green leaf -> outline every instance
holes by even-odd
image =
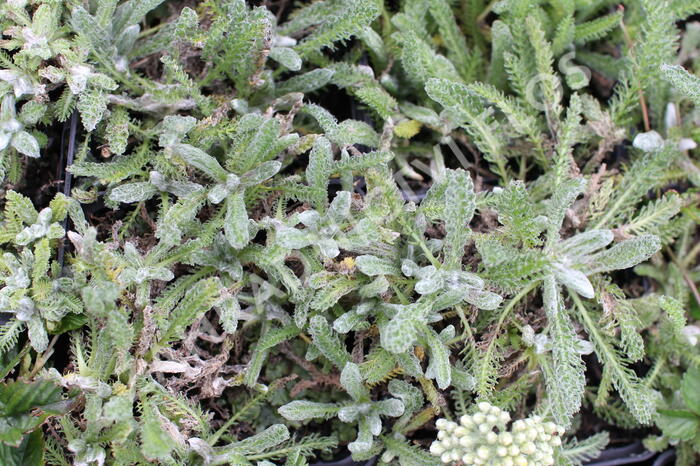
[[[450,351],[442,342],[434,330],[422,324],[420,333],[421,337],[425,340],[430,351],[430,362],[426,371],[426,377],[435,379],[439,388],[444,390],[450,386],[451,380],[451,365],[449,359]]]
[[[408,351],[415,341],[417,335],[416,322],[412,317],[399,313],[393,318],[381,330],[381,344],[383,348],[392,353],[399,354]]]
[[[300,75],[295,76],[283,82],[279,83],[276,90],[278,95],[286,94],[293,92],[310,93],[326,85],[331,79],[334,73],[333,70],[323,68],[319,68]]]
[[[276,61],[287,68],[292,71],[297,71],[301,69],[302,61],[298,54],[292,49],[288,47],[272,47],[270,51],[269,56],[271,59]]]
[[[0,443],[0,463],[4,466],[44,466],[45,462],[44,457],[45,448],[43,434],[42,430],[36,430],[25,436],[19,446],[13,447]]]
[[[331,329],[326,319],[323,316],[317,315],[311,318],[309,322],[309,333],[311,334],[314,344],[324,356],[339,368],[343,368],[350,360],[350,356],[344,346]]]
[[[236,249],[240,249],[246,246],[250,240],[250,236],[248,228],[248,217],[245,204],[244,191],[238,190],[226,200],[226,212],[224,222],[224,230],[225,236],[230,245]]]
[[[370,255],[363,255],[356,257],[355,262],[358,269],[367,276],[388,275],[401,276],[401,270],[390,261],[385,259]]]
[[[553,267],[553,274],[557,281],[563,285],[568,287],[575,291],[583,297],[591,299],[596,295],[592,285],[584,273],[580,271],[566,267],[560,264],[555,264]]]
[[[380,13],[377,3],[372,0],[356,0],[352,2],[340,3],[345,7],[331,15],[324,16],[318,28],[310,35],[305,38],[295,49],[301,57],[306,57],[320,50],[325,47],[333,48],[333,44],[338,41],[346,40],[360,32],[363,28],[371,23]]]
[[[13,135],[12,140],[12,147],[22,154],[34,158],[40,158],[39,144],[35,137],[25,131],[21,131]]]
[[[189,164],[203,172],[213,179],[221,183],[225,182],[228,174],[221,166],[216,159],[203,151],[193,146],[186,144],[173,144],[170,148],[172,152],[181,157]]]
[[[700,368],[696,367],[690,367],[683,376],[681,383],[681,393],[684,401],[687,407],[698,416],[700,416]]]
[[[688,411],[681,410],[659,409],[656,423],[665,435],[673,439],[686,440],[690,440],[694,438],[698,432],[700,425],[700,418],[695,414]]]
[[[610,230],[590,230],[575,235],[565,240],[558,243],[554,246],[554,251],[565,256],[573,261],[579,258],[595,252],[610,244],[614,238],[614,233]]]
[[[221,454],[226,454],[225,452],[230,449],[240,455],[250,455],[257,454],[263,451],[271,448],[281,443],[286,441],[290,438],[290,434],[286,426],[282,424],[274,424],[263,431],[253,436],[237,442],[232,443],[231,445],[222,449]]]
[[[364,387],[362,378],[359,367],[358,365],[348,361],[343,369],[340,376],[340,382],[343,387],[352,398],[357,401],[361,400],[368,395],[368,390]]]
[[[664,64],[661,65],[662,77],[669,82],[684,95],[692,100],[696,105],[700,105],[700,78],[691,74],[679,65],[670,65]]]
[[[258,185],[271,178],[277,173],[278,173],[282,165],[279,161],[268,161],[261,164],[252,170],[248,171],[240,177],[241,184],[246,187]]]
[[[144,201],[154,196],[159,191],[151,182],[136,182],[134,183],[126,183],[118,186],[111,190],[109,194],[109,197],[112,201],[126,203],[134,203]]]
[[[659,304],[663,310],[667,313],[669,321],[671,322],[673,329],[677,335],[682,335],[683,328],[685,327],[687,322],[685,312],[685,308],[681,302],[670,296],[662,295],[664,296],[659,297]]]
[[[587,257],[586,262],[581,268],[586,275],[629,268],[642,262],[648,259],[659,250],[661,246],[659,238],[653,235],[643,235],[619,243],[608,249]]]
[[[60,404],[61,398],[61,389],[51,381],[41,380],[36,382],[28,383],[20,381],[15,381],[0,385],[0,429],[0,441],[8,445],[18,447],[22,444],[24,435],[40,426],[48,416],[62,413],[66,406]]]
[[[446,171],[447,184],[445,192],[446,204],[444,212],[445,228],[447,232],[445,239],[445,266],[449,268],[461,267],[461,260],[464,254],[464,248],[470,233],[469,223],[473,216],[476,205],[472,179],[468,173],[461,169]]]
[[[205,312],[211,309],[219,296],[219,280],[215,278],[208,278],[199,281],[189,288],[182,299],[172,311],[167,322],[167,326],[163,331],[159,343],[162,345],[175,339],[182,336],[186,328]]]
[[[107,96],[101,90],[95,89],[88,89],[80,94],[77,106],[81,116],[83,125],[86,131],[93,131],[101,120],[107,108]]]
[[[297,400],[286,404],[278,409],[278,411],[286,420],[298,421],[318,418],[327,419],[335,416],[340,408],[338,405],[330,403],[320,403],[301,400]]]
[[[156,407],[147,402],[143,404],[143,411],[141,427],[141,450],[146,458],[153,460],[164,460],[170,457],[170,453],[175,446],[173,439],[168,434],[161,422],[159,418],[159,414]]]

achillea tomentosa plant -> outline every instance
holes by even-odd
[[[2,464],[300,464],[351,454],[357,460],[378,457],[381,464],[581,464],[598,455],[614,432],[646,428],[646,447],[660,451],[674,444],[679,464],[697,464],[700,411],[691,387],[699,379],[697,233],[699,169],[694,159],[700,89],[697,55],[700,24],[680,21],[700,12],[700,1],[634,0],[619,8],[609,1],[538,0],[466,1],[435,0],[278,2],[143,0],[10,0],[0,5],[0,202],[0,309],[7,321],[0,328],[1,402],[0,455]]]

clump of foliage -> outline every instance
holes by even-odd
[[[0,457],[2,464],[214,464],[299,465],[351,454],[357,461],[378,457],[380,464],[433,465],[440,459],[457,464],[584,464],[613,440],[622,442],[643,432],[648,449],[677,448],[677,464],[694,465],[700,451],[700,405],[693,387],[700,378],[698,240],[700,168],[695,160],[700,98],[698,1],[633,0],[620,7],[606,0],[402,0],[329,0],[288,2],[121,0],[10,0],[0,5],[0,286],[0,368]]]

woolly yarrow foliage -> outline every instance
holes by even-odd
[[[686,337],[698,332],[686,320],[696,259],[696,192],[668,190],[700,186],[693,154],[695,113],[679,95],[698,102],[697,78],[678,66],[694,56],[700,37],[689,25],[678,55],[675,23],[700,10],[699,2],[629,1],[624,12],[601,2],[464,1],[458,14],[449,0],[352,1],[279,2],[279,12],[238,0],[208,0],[190,8],[161,0],[11,1],[0,4],[0,178],[14,188],[0,190],[0,309],[10,320],[0,328],[3,375],[18,378],[0,390],[4,425],[27,425],[0,433],[13,458],[41,450],[53,464],[284,464],[299,466],[316,454],[331,459],[339,448],[359,460],[378,456],[386,463],[433,466],[439,460],[472,464],[578,464],[595,456],[608,440],[604,433],[577,441],[574,436],[581,408],[624,430],[659,422],[665,434],[655,447],[679,440],[673,390],[684,367],[698,364],[700,354]],[[50,165],[61,177],[63,195],[45,196],[55,185],[31,174]],[[57,345],[70,348],[70,364],[50,368]],[[58,162],[63,122],[72,152]],[[52,415],[46,437],[30,413]],[[508,412],[537,413],[509,424]],[[438,428],[430,452],[424,434]],[[13,392],[21,394],[23,403],[9,403]],[[693,454],[685,439],[678,452]],[[559,446],[565,428],[572,437]]]

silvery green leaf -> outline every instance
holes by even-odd
[[[430,294],[439,291],[443,286],[444,282],[443,277],[440,273],[436,271],[435,273],[420,280],[415,284],[415,291],[422,295]]]
[[[128,183],[117,186],[110,191],[109,197],[112,201],[126,203],[134,203],[144,201],[149,199],[157,193],[158,189],[150,182],[135,182],[133,183]]]
[[[3,150],[9,146],[11,142],[12,138],[12,133],[0,131],[0,151]]]
[[[216,205],[223,201],[230,193],[229,189],[227,188],[226,184],[222,183],[218,183],[211,188],[207,194],[207,198],[212,204]]]
[[[317,211],[313,210],[308,210],[298,214],[298,218],[300,222],[304,225],[308,227],[316,227],[320,221],[320,215]]]
[[[256,349],[261,350],[265,350],[270,349],[281,343],[299,335],[301,331],[295,324],[290,324],[283,327],[274,329],[263,334],[258,341]]]
[[[664,311],[666,312],[674,330],[679,335],[681,335],[686,325],[685,309],[682,302],[681,302],[671,296],[663,295],[659,297],[659,304]]]
[[[231,444],[229,447],[223,447],[226,449],[230,449],[241,455],[249,455],[256,454],[280,444],[288,440],[290,436],[288,429],[284,424],[274,424],[263,431],[253,436]]]
[[[160,459],[164,459],[170,457],[170,452],[175,446],[172,438],[164,427],[159,410],[154,404],[150,404],[143,407],[141,426],[141,451],[145,457],[153,460]]]
[[[322,238],[318,240],[317,244],[319,248],[322,255],[329,258],[333,258],[337,257],[340,253],[337,242],[330,238]]]
[[[46,350],[48,346],[48,335],[41,319],[38,315],[35,315],[27,321],[28,336],[32,347],[36,352],[40,353]]]
[[[587,257],[586,262],[580,269],[587,275],[624,269],[634,266],[648,259],[660,249],[661,245],[660,239],[654,235],[642,235],[619,243],[608,249]]]
[[[319,209],[325,207],[327,200],[327,190],[328,178],[332,171],[332,166],[333,156],[330,141],[324,137],[318,137],[314,142],[313,148],[310,153],[305,175],[307,183],[315,191],[314,198],[316,203],[315,207]]]
[[[16,115],[15,100],[10,94],[6,94],[2,100],[0,107],[0,119],[3,123],[3,130],[10,132],[14,132],[18,130],[22,125],[16,120]]]
[[[26,245],[39,238],[43,236],[45,232],[43,227],[39,225],[32,225],[25,228],[16,235],[14,242],[19,245]]]
[[[672,84],[673,87],[679,91],[685,96],[691,99],[696,105],[700,104],[700,78],[690,73],[680,65],[661,64],[662,78]]]
[[[395,417],[401,416],[405,409],[404,403],[400,399],[390,398],[391,399],[381,400],[374,403],[374,408],[377,413],[384,416]]]
[[[301,67],[302,61],[298,54],[292,49],[288,47],[271,47],[269,57],[287,68],[292,71],[298,71]]]
[[[386,278],[385,276],[381,275],[369,283],[360,287],[358,291],[360,297],[364,298],[368,298],[380,295],[386,292],[389,288],[391,284]]]
[[[584,192],[586,181],[583,177],[567,179],[556,185],[550,198],[543,202],[546,209],[546,216],[549,221],[548,228],[549,232],[548,236],[552,239],[558,239],[559,231],[564,220],[567,211],[579,195]]]
[[[483,290],[466,287],[467,288],[451,289],[446,289],[432,299],[432,312],[438,312],[450,308],[461,303],[471,294],[471,299],[477,302],[482,298]]]
[[[424,402],[424,398],[421,390],[414,386],[404,380],[398,379],[392,379],[388,385],[388,389],[392,396],[402,400],[406,413],[412,413],[421,408]]]
[[[361,453],[369,451],[372,447],[373,442],[373,438],[368,420],[364,418],[361,418],[358,427],[358,435],[355,441],[348,444],[347,448],[353,453]]]
[[[139,35],[140,31],[140,25],[135,24],[125,28],[118,36],[115,41],[115,45],[119,54],[124,55],[131,51],[132,48]]]
[[[201,457],[205,465],[210,465],[215,457],[215,453],[213,447],[208,444],[205,440],[196,437],[192,437],[188,439],[188,443],[190,447],[195,453]]]
[[[340,408],[339,406],[333,403],[319,403],[302,400],[295,400],[279,408],[278,411],[285,419],[293,421],[298,421],[317,418],[327,419],[337,415]]]
[[[412,317],[400,313],[389,321],[380,332],[380,339],[382,347],[391,353],[398,354],[405,352],[412,346],[415,341],[417,333],[416,327],[416,323]]]
[[[14,70],[0,70],[0,80],[7,82],[13,87],[14,96],[18,98],[25,94],[35,94],[35,89],[30,76],[22,72]],[[8,94],[7,98],[12,99]]]
[[[480,289],[485,286],[484,280],[472,273],[459,270],[452,270],[443,272],[444,282],[444,286],[448,289],[456,289],[475,288]]]
[[[184,159],[187,163],[200,170],[216,181],[222,183],[226,182],[228,173],[224,170],[216,159],[200,149],[190,145],[178,143],[170,146],[172,152]]]
[[[323,68],[318,68],[302,74],[294,76],[287,80],[278,83],[277,88],[277,95],[281,95],[293,92],[308,93],[318,89],[326,85],[331,79],[334,73],[334,70]]]
[[[38,142],[34,136],[25,131],[19,131],[12,136],[11,145],[20,153],[29,157],[36,158],[40,158],[39,146]]]
[[[377,403],[373,403],[372,409],[368,413],[363,416],[363,420],[366,422],[369,427],[370,432],[375,436],[380,435],[382,428],[382,423],[378,413],[376,411],[376,407]]]
[[[338,145],[343,146],[354,144],[361,144],[373,148],[379,147],[379,136],[373,128],[363,121],[351,120],[344,120],[327,133],[327,137]]]
[[[281,162],[274,160],[276,161],[268,161],[261,164],[242,175],[240,181],[242,185],[247,187],[251,186],[255,186],[274,176],[281,169]]]
[[[476,385],[476,380],[474,376],[465,371],[453,366],[451,372],[451,382],[453,386],[461,390],[470,392],[473,391]]]
[[[575,345],[575,350],[578,354],[583,355],[587,355],[592,354],[595,349],[593,345],[590,341],[578,338]]]
[[[355,262],[359,270],[366,275],[370,276],[385,275],[392,275],[399,276],[401,271],[388,260],[370,255],[362,255],[355,258]]]
[[[444,390],[449,387],[451,380],[451,366],[449,360],[450,353],[448,348],[444,345],[433,329],[424,325],[420,332],[421,338],[425,339],[431,355],[429,364],[425,374],[427,378],[435,379],[439,388]]]
[[[66,233],[62,226],[58,223],[50,224],[46,233],[45,237],[49,239],[56,239],[64,237]]]
[[[133,400],[132,396],[126,395],[114,395],[103,406],[103,414],[104,418],[110,421],[121,421],[133,419]]]
[[[369,403],[363,403],[359,404],[353,404],[340,408],[337,413],[339,419],[344,422],[349,423],[355,421],[361,413],[360,407],[367,406]]]
[[[289,249],[301,249],[311,244],[315,237],[307,231],[294,228],[282,227],[277,230],[277,235],[276,237],[280,245]]]
[[[224,230],[225,236],[231,246],[237,249],[240,249],[246,246],[250,240],[248,226],[248,217],[245,204],[243,191],[238,191],[229,197],[226,202],[226,212],[224,222]]]
[[[561,306],[559,290],[554,275],[546,275],[543,281],[543,306],[548,319],[553,319],[558,313]]]
[[[179,142],[182,137],[195,127],[197,122],[196,118],[189,116],[169,115],[164,118],[162,124],[162,132],[159,140],[159,144],[162,148],[173,144]]]
[[[470,174],[458,168],[457,170],[448,170],[446,174],[447,185],[445,191],[446,204],[444,211],[445,228],[447,232],[445,239],[445,264],[450,267],[455,267],[461,263],[461,259],[464,254],[464,247],[470,233],[469,224],[473,216],[476,205],[473,183]]]
[[[12,274],[8,277],[4,277],[5,287],[10,290],[17,289],[28,288],[31,282],[29,278],[25,269],[21,268],[17,268],[12,270]]]
[[[336,319],[333,323],[333,328],[337,333],[345,334],[349,332],[365,321],[365,317],[359,314],[353,310],[352,310],[345,313]]]
[[[398,362],[400,366],[406,373],[412,377],[417,378],[423,376],[423,371],[421,365],[421,363],[417,357],[413,352],[406,352],[408,353],[395,354],[395,357]]]
[[[34,318],[36,309],[34,303],[30,297],[24,296],[18,300],[17,304],[15,310],[14,308],[15,315],[18,320],[27,322]]]
[[[346,363],[350,361],[350,357],[346,349],[344,344],[332,330],[323,316],[317,315],[310,318],[308,330],[311,335],[315,347],[330,361],[338,367],[345,367]]]
[[[367,396],[368,392],[367,388],[364,386],[358,365],[348,361],[343,369],[340,376],[340,383],[347,392],[354,400],[358,401]]]
[[[428,108],[415,105],[409,102],[405,102],[400,105],[400,109],[403,114],[412,119],[420,122],[424,124],[437,127],[441,126],[440,116],[433,110]]]
[[[222,300],[217,307],[219,314],[219,321],[221,322],[221,326],[226,333],[234,333],[238,324],[238,320],[241,311],[241,307],[235,296],[228,296]]]
[[[580,295],[590,299],[596,295],[592,285],[584,273],[580,271],[566,267],[560,264],[555,263],[552,267],[553,273],[559,283],[572,289]]]
[[[455,325],[449,325],[439,332],[439,338],[442,342],[446,343],[453,339],[454,338],[456,334],[456,330],[454,326]]]
[[[83,125],[86,131],[93,131],[102,119],[104,114],[107,109],[108,98],[106,94],[100,90],[90,88],[85,91],[81,92],[79,96],[77,107],[80,113]]]
[[[91,73],[88,78],[88,82],[96,88],[103,90],[115,90],[118,86],[116,82],[108,76],[104,74],[100,73]]]
[[[139,268],[127,268],[122,271],[119,276],[119,281],[124,284],[140,284],[152,280],[171,281],[174,277],[173,273],[168,269],[161,267],[141,267]]]
[[[589,230],[578,234],[558,243],[554,248],[557,253],[563,255],[569,260],[575,263],[575,259],[582,256],[590,254],[606,246],[612,242],[614,238],[612,230]]]
[[[661,149],[664,144],[664,140],[658,132],[651,130],[651,131],[642,133],[638,133],[635,137],[633,141],[633,146],[645,152],[650,152]]]
[[[196,192],[204,190],[204,187],[201,185],[193,182],[187,181],[173,181],[168,183],[168,187],[165,191],[170,193],[178,197],[184,197]]]
[[[327,214],[328,219],[335,222],[341,222],[350,216],[351,198],[351,193],[347,191],[339,191],[329,207]]]
[[[416,276],[419,272],[420,268],[415,262],[409,259],[403,259],[401,267],[402,272],[405,276],[410,277]]]

